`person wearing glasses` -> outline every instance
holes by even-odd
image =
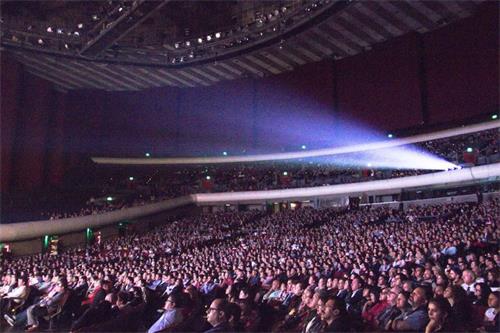
[[[351,331],[352,326],[351,321],[347,312],[346,305],[344,300],[336,296],[330,296],[323,300],[319,300],[318,308],[318,312],[323,322],[323,332],[346,332]]]
[[[148,333],[153,333],[162,331],[173,328],[181,324],[184,319],[182,311],[182,301],[180,293],[172,293],[167,299],[164,306],[164,312],[160,318],[149,328]]]
[[[227,332],[231,330],[228,322],[229,318],[229,310],[230,312],[229,303],[224,299],[218,298],[213,301],[207,311],[207,319],[208,323],[213,327],[204,333]]]
[[[428,298],[429,292],[423,287],[417,287],[411,294],[410,298],[411,310],[405,312],[399,317],[392,321],[391,327],[393,331],[420,331],[424,330],[428,323],[429,319],[427,310]]]

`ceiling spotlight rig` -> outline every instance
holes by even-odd
[[[189,62],[198,61],[204,58],[208,58],[213,57],[217,54],[228,52],[232,49],[237,49],[251,45],[274,38],[292,29],[299,23],[311,18],[324,7],[329,8],[326,4],[335,3],[328,0],[316,0],[312,1],[303,1],[294,5],[282,5],[263,11],[254,12],[254,20],[247,24],[238,26],[234,26],[228,30],[211,32],[201,36],[194,36],[182,41],[178,41],[173,44],[172,52],[177,59],[184,55],[184,62]],[[285,39],[283,38],[277,42],[278,49],[282,49],[285,44]]]
[[[169,34],[157,33],[159,41],[156,48],[149,43],[155,43],[156,37],[143,35],[139,38],[122,38],[169,1],[126,1],[120,0],[102,2],[101,10],[92,9],[85,17],[76,18],[73,22],[60,23],[36,27],[33,23],[19,34],[14,34],[2,24],[3,39],[16,47],[39,49],[43,46],[44,52],[71,54],[77,57],[115,61],[130,61],[135,58],[139,63],[167,63],[173,65],[217,60],[221,57],[240,52],[247,48],[265,44],[283,48],[286,33],[291,36],[292,31],[315,16],[312,12],[319,13],[320,9],[307,12],[306,8],[323,8],[330,0],[314,0],[294,1],[268,6],[260,12],[245,11],[246,22],[241,17],[239,23],[235,22],[229,27],[216,29],[197,36],[192,33],[189,27],[183,28],[183,38],[174,42],[167,40]],[[9,33],[13,36],[7,39],[3,37]],[[169,55],[164,55],[166,48]],[[148,50],[144,49],[147,44]]]

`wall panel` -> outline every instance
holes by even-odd
[[[55,92],[49,83],[39,78],[25,73],[23,83],[24,88],[22,96],[23,100],[19,121],[23,122],[20,127],[21,131],[17,134],[17,143],[14,149],[18,153],[15,160],[17,173],[15,180],[18,187],[23,190],[29,191],[38,187],[43,183],[44,167],[44,159],[46,152],[46,147],[49,131],[48,127],[49,123],[49,112]]]
[[[406,128],[420,124],[423,120],[421,99],[418,46],[418,34],[410,34],[398,39],[379,45],[372,51],[338,61],[336,69],[338,106],[340,115],[367,124],[374,128],[385,130]]]
[[[499,94],[498,86],[499,76],[498,52],[499,48],[499,23],[498,19],[499,7],[499,2],[493,1],[483,5],[478,15],[455,23],[432,33],[424,35],[424,43],[429,111],[431,122],[438,123],[458,120],[498,110]]]
[[[1,132],[1,173],[1,192],[7,192],[11,184],[12,179],[13,167],[12,163],[14,150],[16,128],[19,115],[19,92],[21,88],[22,73],[21,72],[22,69],[20,64],[9,57],[5,53],[1,53],[1,67],[2,71],[1,80],[1,111],[0,116]]]

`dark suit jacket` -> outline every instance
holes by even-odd
[[[99,289],[96,293],[93,299],[93,301],[91,306],[93,307],[97,307],[101,302],[105,300],[106,295],[106,291],[103,289]]]
[[[355,291],[350,293],[345,297],[345,301],[348,307],[347,308],[349,312],[355,315],[361,315],[362,305],[365,301],[362,295],[363,293],[363,289],[359,289]]]
[[[351,322],[349,318],[347,317],[340,317],[335,320],[329,325],[324,327],[324,332],[347,332],[351,331]]]
[[[88,327],[82,329],[81,332],[133,332],[137,331],[140,326],[145,306],[146,305],[142,304],[134,307],[130,306],[126,306],[118,311],[113,308],[113,315],[114,317],[107,321]]]
[[[205,333],[210,333],[223,332],[227,332],[231,331],[231,330],[228,323],[222,323],[204,332]]]
[[[348,294],[347,290],[343,289],[337,292],[337,297],[339,297],[343,299],[345,299]]]

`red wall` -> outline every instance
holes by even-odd
[[[339,61],[336,66],[338,109],[340,113],[379,129],[385,130],[407,128],[420,124],[423,120],[421,97],[419,57],[419,36],[415,34],[408,34],[398,39],[376,46],[374,50]]]
[[[14,151],[13,147],[15,142],[16,126],[18,119],[18,115],[19,91],[21,90],[22,70],[21,65],[7,57],[2,53],[1,61],[1,68],[2,72],[1,79],[1,112],[0,116],[1,126],[1,187],[3,191],[8,188],[12,179]]]
[[[55,90],[50,83],[23,71],[22,65],[12,59],[6,54],[2,52],[1,63],[2,74],[1,79],[1,194],[9,193],[14,190],[28,192],[37,190],[44,186],[60,186],[64,179],[65,172],[71,165],[68,156],[68,152],[73,151],[69,146],[70,138],[76,138],[70,130],[77,127],[68,110],[76,107],[68,105],[68,95]]]
[[[498,111],[499,94],[498,90],[499,76],[498,54],[499,46],[499,24],[498,19],[499,3],[495,1],[484,4],[481,11],[477,15],[423,36],[429,113],[431,122],[444,122],[463,119],[479,114]]]
[[[17,174],[16,182],[19,187],[23,189],[30,189],[35,188],[43,182],[44,169],[45,145],[47,141],[49,128],[48,123],[49,119],[48,114],[52,108],[51,104],[54,92],[49,83],[31,75],[25,74],[23,82],[23,92],[21,104],[18,115],[18,120],[22,126],[18,127],[19,131],[16,134],[18,140],[14,148],[17,153],[15,161],[15,167]]]

